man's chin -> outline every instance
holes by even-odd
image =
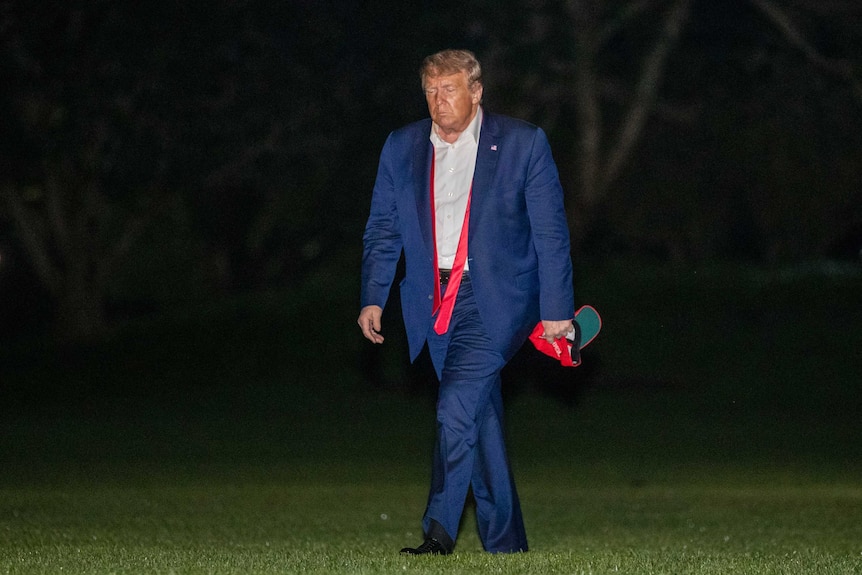
[[[457,127],[453,121],[447,121],[445,118],[441,121],[435,120],[435,123],[440,131],[446,132],[457,131]]]

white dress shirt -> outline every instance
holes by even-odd
[[[439,137],[433,124],[430,136],[435,152],[435,166],[434,189],[436,234],[438,261],[439,269],[451,269],[454,263],[474,174],[482,119],[482,110],[480,106],[475,117],[454,143],[447,143]],[[470,268],[465,261],[465,270]]]

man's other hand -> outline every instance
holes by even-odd
[[[384,342],[384,337],[380,334],[381,328],[381,319],[383,310],[380,306],[372,305],[362,307],[358,320],[357,320],[364,336],[373,343],[380,344]]]

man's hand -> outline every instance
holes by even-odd
[[[374,305],[363,307],[357,320],[364,336],[372,342],[378,344],[383,343],[384,337],[379,333],[381,329],[381,319],[383,311],[381,307]]]
[[[544,331],[543,338],[550,343],[558,339],[565,338],[566,335],[572,331],[573,327],[572,320],[542,320],[542,326]]]

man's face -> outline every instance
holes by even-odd
[[[468,87],[468,81],[466,72],[462,71],[451,75],[431,76],[424,78],[424,89],[430,115],[442,133],[441,136],[458,134],[467,128],[475,113],[481,100],[482,86],[478,83],[474,84],[472,92]]]

